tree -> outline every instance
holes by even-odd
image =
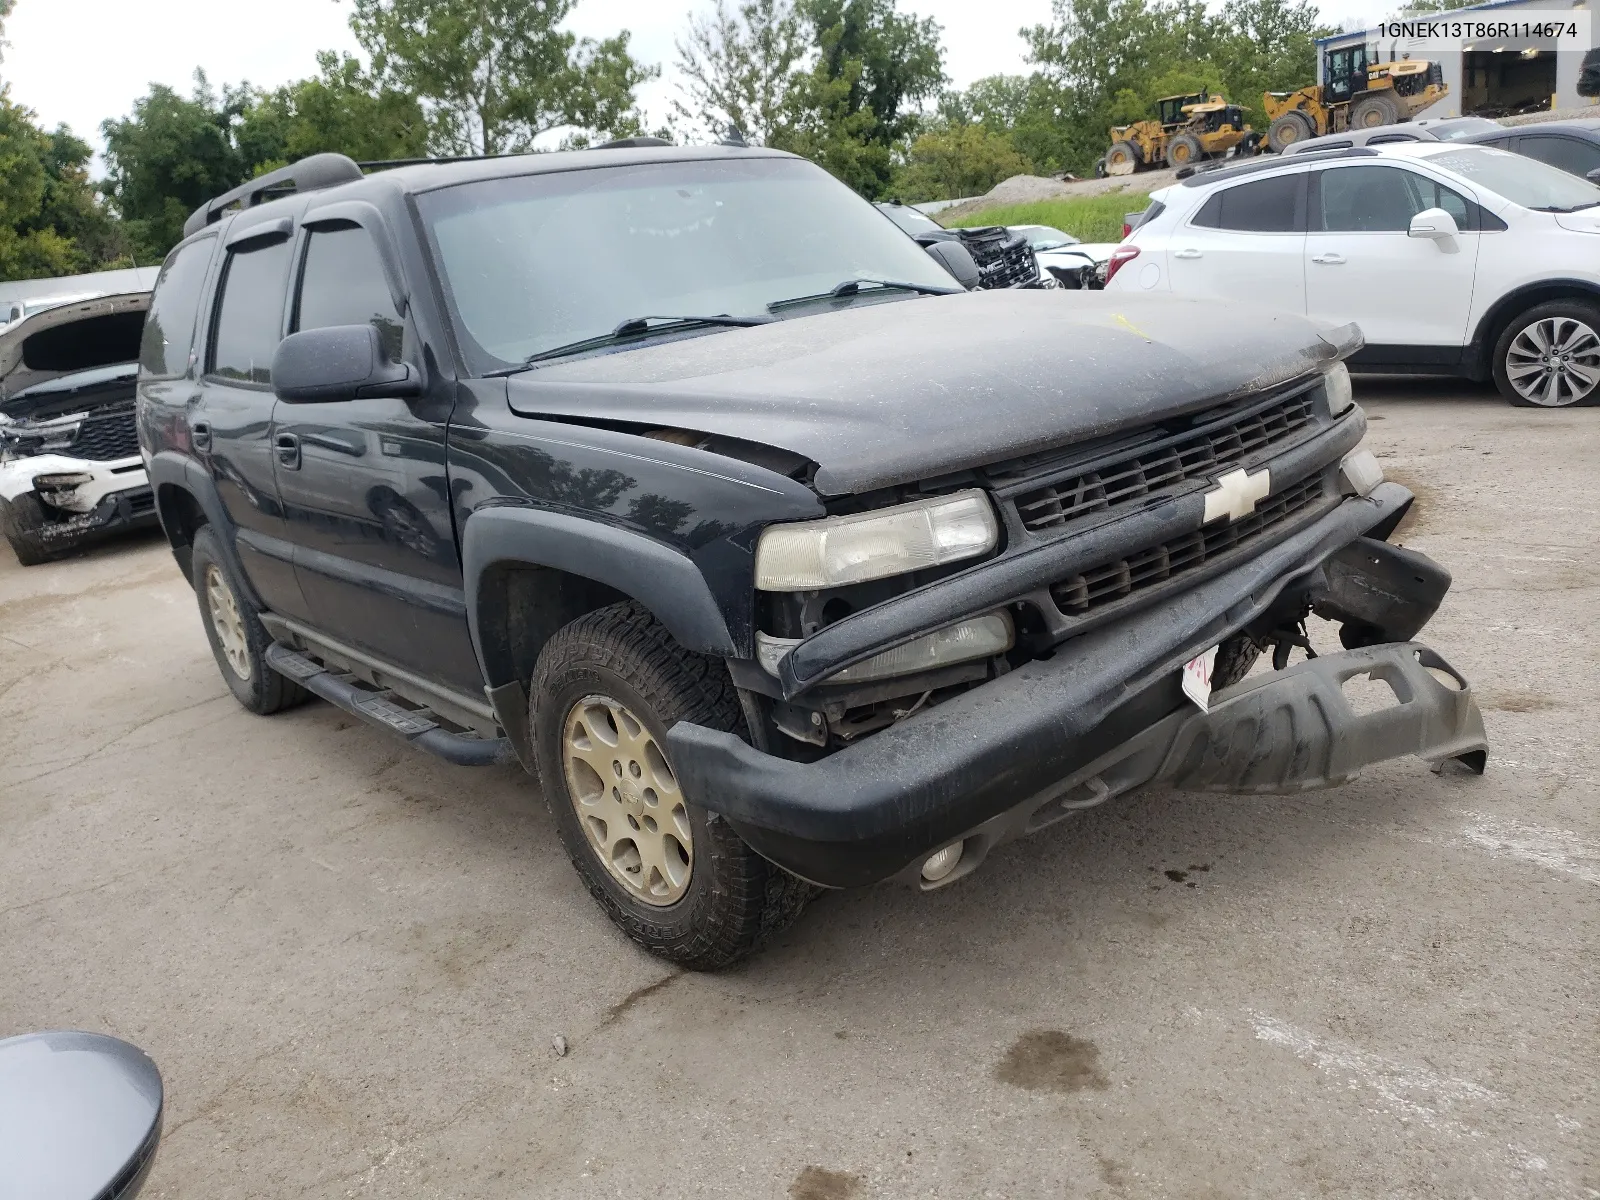
[[[1008,135],[995,132],[980,122],[954,125],[921,134],[911,145],[906,165],[897,177],[895,191],[905,200],[915,202],[939,199],[954,199],[982,194],[1004,179],[1030,171],[1030,163],[1016,149]]]
[[[318,56],[319,75],[259,95],[244,113],[236,139],[242,156],[257,174],[273,166],[323,152],[340,152],[360,162],[424,157],[428,151],[428,121],[420,103],[414,97],[378,84],[355,58],[322,51]]]
[[[577,0],[357,0],[349,24],[371,59],[375,77],[397,91],[420,98],[430,115],[433,147],[445,152],[494,154],[527,151],[540,134],[566,126],[605,133],[638,126],[634,89],[659,73],[630,56],[627,31],[599,43],[559,29]]]
[[[123,222],[140,263],[158,262],[181,237],[183,224],[193,209],[251,177],[251,166],[235,141],[234,126],[254,100],[248,88],[226,89],[220,98],[210,87],[203,72],[196,71],[194,92],[186,99],[164,85],[153,85],[148,95],[136,101],[130,117],[103,122],[108,176],[104,186]],[[273,153],[273,147],[256,147],[255,154]]]
[[[63,126],[49,134],[38,127],[31,111],[12,102],[0,86],[0,277],[8,279],[50,277],[133,263],[119,227],[99,201],[86,172],[92,149]]]
[[[754,144],[767,144],[788,114],[797,74],[809,50],[806,30],[791,0],[747,0],[731,10],[726,0],[717,0],[711,16],[691,15],[685,38],[675,42],[680,81],[671,109],[673,120],[698,133],[722,134],[732,124]]]
[[[1316,80],[1316,39],[1334,32],[1320,22],[1318,11],[1306,0],[1228,0],[1221,11],[1218,32],[1210,52],[1229,99],[1246,109],[1246,116],[1258,125],[1265,120],[1261,100],[1262,92],[1294,90]]]

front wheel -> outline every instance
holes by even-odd
[[[0,499],[0,526],[20,565],[25,567],[40,565],[51,560],[56,554],[46,543],[41,533],[48,521],[42,506],[34,493],[26,492],[9,501]]]
[[[597,903],[627,936],[650,952],[692,970],[718,969],[739,960],[796,918],[812,892],[809,885],[768,862],[745,844],[721,816],[703,809],[681,791],[666,751],[666,731],[680,719],[742,735],[742,714],[734,688],[721,662],[683,650],[647,611],[631,602],[591,612],[561,629],[541,651],[530,687],[530,722],[542,788],[566,851]]]
[[[1600,307],[1584,301],[1557,300],[1535,306],[1511,321],[1496,343],[1492,364],[1495,382],[1508,401],[1518,407],[1568,407],[1594,404],[1600,397]]]
[[[1282,152],[1286,147],[1309,139],[1315,132],[1310,117],[1298,110],[1282,114],[1272,121],[1268,129],[1267,140],[1269,147],[1275,152]]]

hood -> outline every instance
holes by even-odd
[[[1220,302],[1158,295],[1042,290],[1003,290],[879,303],[542,366],[509,379],[509,403],[519,415],[594,419],[714,433],[792,451],[817,463],[816,487],[829,496],[934,477],[1150,423],[1321,369],[1361,344],[1353,325],[1324,337],[1302,316]]]
[[[48,308],[0,331],[0,411],[12,416],[22,415],[11,411],[7,402],[45,382],[86,371],[137,362],[144,319],[152,295],[149,291],[102,296]]]
[[[68,414],[86,413],[108,405],[128,402],[136,397],[137,363],[124,363],[53,378],[7,397],[0,404],[0,417],[12,421],[45,421]]]

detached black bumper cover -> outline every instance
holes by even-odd
[[[940,847],[981,832],[988,846],[1037,828],[1068,811],[1154,781],[1199,790],[1291,792],[1345,782],[1365,765],[1412,754],[1436,761],[1457,757],[1480,770],[1486,750],[1481,718],[1463,679],[1425,648],[1405,642],[1367,647],[1252,680],[1214,696],[1212,711],[1203,715],[1181,694],[1178,667],[1261,615],[1287,587],[1306,586],[1330,558],[1368,530],[1384,525],[1411,501],[1404,489],[1384,484],[1368,500],[1352,500],[1252,560],[1126,620],[1071,641],[1051,660],[1034,662],[814,763],[801,763],[764,754],[729,734],[681,722],[668,733],[674,767],[687,793],[723,816],[762,854],[818,884],[857,886],[893,876]],[[1390,684],[1399,703],[1362,717],[1343,696],[1344,679],[1373,671]],[[1443,672],[1459,689],[1441,683],[1428,668]]]

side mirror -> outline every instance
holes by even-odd
[[[1588,172],[1587,171],[1585,178],[1592,182],[1600,183],[1600,166]]]
[[[1411,220],[1408,235],[1414,238],[1440,239],[1457,235],[1460,231],[1452,216],[1443,208],[1430,208],[1415,215]]]
[[[419,396],[421,389],[420,374],[408,364],[390,361],[374,325],[364,324],[308,330],[289,335],[278,346],[272,361],[272,381],[276,397],[287,402],[333,402],[364,398]]]
[[[145,1183],[159,1143],[164,1099],[161,1077],[153,1062],[140,1049],[112,1037],[82,1032],[33,1033],[0,1041],[0,1192],[8,1196],[53,1197],[62,1200],[131,1200]]]
[[[925,245],[926,252],[951,274],[963,288],[970,290],[978,286],[981,279],[980,271],[969,250],[958,241],[941,240]]]

